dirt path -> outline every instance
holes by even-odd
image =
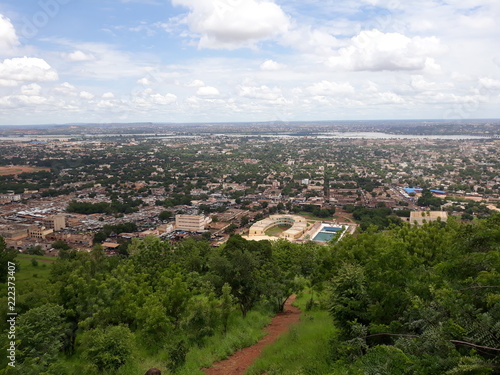
[[[297,308],[291,305],[297,295],[293,295],[286,301],[284,312],[276,315],[271,322],[266,328],[267,335],[255,344],[249,347],[244,348],[238,351],[228,358],[224,360],[214,363],[211,368],[202,369],[208,375],[243,375],[250,366],[260,355],[264,347],[273,343],[279,336],[288,331],[291,325],[299,321],[301,311]]]

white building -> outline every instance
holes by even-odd
[[[295,215],[271,215],[271,216],[252,225],[249,231],[249,237],[260,237],[265,236],[265,232],[269,229],[276,226],[283,225],[287,225],[291,227],[280,234],[280,238],[295,239],[300,238],[304,234],[307,229],[307,220],[303,217]]]
[[[175,225],[176,229],[181,230],[189,231],[200,232],[204,231],[207,225],[211,222],[211,218],[207,217],[203,215],[189,215],[177,214],[175,217]]]
[[[53,216],[49,216],[42,219],[43,225],[47,228],[52,229],[56,231],[66,228],[66,217],[63,215],[51,215]]]

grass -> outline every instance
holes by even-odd
[[[25,254],[17,254],[16,260],[20,266],[20,270],[16,272],[16,282],[22,284],[27,281],[35,279],[47,279],[50,274],[51,264],[57,260],[53,257],[31,255]],[[32,259],[36,259],[38,265],[34,266],[32,263]]]
[[[329,342],[332,338],[334,334],[334,327],[331,318],[326,310],[315,307],[309,311],[305,311],[306,302],[310,299],[310,294],[300,294],[294,304],[302,310],[302,314],[299,323],[291,328],[289,332],[280,337],[274,344],[269,346],[264,349],[262,354],[246,372],[247,375],[258,375],[262,374],[273,375],[316,374],[328,374],[333,370],[328,360],[329,356]]]
[[[185,365],[176,372],[177,375],[205,375],[201,368],[205,367],[209,367],[215,362],[226,358],[235,352],[240,349],[254,344],[265,335],[263,330],[269,323],[271,319],[271,314],[259,311],[250,311],[245,319],[242,318],[241,313],[235,311],[231,319],[227,334],[217,334],[209,338],[202,348],[192,348],[187,355]]]
[[[88,363],[78,354],[69,358],[62,356],[63,365],[68,374],[75,375],[85,374],[94,375],[98,374],[107,375],[132,375],[143,374],[150,368],[159,368],[163,375],[205,375],[201,368],[209,367],[215,362],[228,357],[239,349],[252,345],[264,336],[263,328],[270,322],[271,314],[262,310],[250,311],[244,320],[237,309],[231,314],[227,334],[218,333],[204,341],[202,347],[192,347],[187,354],[185,364],[174,372],[168,368],[168,360],[161,349],[153,354],[146,349],[137,334],[133,334],[135,341],[132,357],[127,363],[115,371],[107,371],[99,372]]]
[[[264,336],[264,328],[269,324],[272,314],[271,309],[261,306],[248,313],[244,320],[241,312],[235,309],[230,317],[227,334],[219,333],[206,339],[201,347],[191,347],[187,355],[185,364],[176,371],[175,375],[204,375],[200,368],[211,366],[214,362],[226,358],[241,348],[252,345]],[[16,272],[16,285],[19,291],[24,290],[29,293],[32,287],[42,285],[47,281],[50,274],[51,265],[56,259],[52,257],[37,256],[22,254],[18,254],[16,260],[20,266],[20,270]],[[156,353],[150,353],[140,340],[134,333],[135,341],[132,358],[123,366],[115,371],[105,371],[101,374],[110,375],[128,375],[143,374],[150,368],[155,367],[161,369],[163,375],[170,375],[174,374],[168,367],[164,351],[160,350]],[[83,373],[92,374],[98,374],[78,353],[70,358],[60,354],[60,364],[64,374],[79,375]],[[38,266],[32,264],[32,259],[37,259]],[[2,291],[7,290],[5,286]]]
[[[265,231],[265,235],[270,236],[278,236],[285,231],[291,227],[290,225],[277,225]]]
[[[22,254],[18,254],[14,260],[19,264],[20,268],[19,270],[15,272],[15,281],[18,292],[22,292],[30,283],[35,281],[37,282],[47,280],[50,274],[51,264],[56,261],[56,258],[52,257]],[[6,291],[6,284],[0,284],[1,287],[0,294],[2,297]],[[36,259],[37,266],[32,264],[32,259]]]

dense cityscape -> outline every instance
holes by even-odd
[[[70,0],[0,1],[0,375],[500,375],[500,1],[304,0],[137,0],[74,1]]]
[[[19,130],[13,131],[1,140],[2,157],[0,195],[1,213],[0,231],[9,245],[22,250],[39,246],[51,253],[54,241],[65,241],[76,248],[89,250],[94,243],[105,243],[109,250],[130,238],[154,234],[173,241],[186,236],[205,235],[217,246],[233,232],[247,234],[251,224],[272,214],[306,213],[314,219],[369,225],[368,215],[361,215],[362,211],[385,208],[384,218],[409,221],[411,211],[444,211],[460,220],[468,221],[489,216],[491,212],[499,211],[500,167],[498,159],[499,141],[497,133],[480,137],[468,135],[458,138],[449,135],[440,137],[397,136],[383,133],[328,133],[325,126],[321,135],[264,134],[264,126],[256,124],[254,130],[263,134],[247,135],[246,131],[220,134],[220,126],[212,133],[197,136],[178,134],[168,126],[161,127],[165,135],[130,135],[132,128],[120,127],[120,134],[85,137],[77,126],[68,127],[68,134],[45,137],[23,129],[23,137],[9,138],[18,135]],[[175,216],[180,214],[203,215],[206,222],[194,231],[175,224]],[[103,227],[126,225],[131,229],[122,236],[114,231],[103,237]],[[63,218],[57,230],[49,219],[55,216]],[[430,200],[423,198],[420,188],[432,191]],[[303,132],[318,131],[306,126],[296,126]],[[492,128],[489,122],[484,128]]]

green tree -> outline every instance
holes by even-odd
[[[33,255],[41,255],[41,256],[45,255],[45,252],[40,245],[35,245],[37,246],[32,246],[28,247],[25,251],[26,254]]]
[[[132,342],[132,335],[129,329],[123,326],[110,326],[105,329],[99,328],[85,332],[82,336],[82,343],[83,357],[88,361],[95,366],[98,371],[113,370],[117,370],[127,362],[131,357],[133,345]]]
[[[231,288],[229,284],[225,283],[222,288],[221,303],[221,321],[223,329],[224,334],[228,333],[227,332],[228,324],[230,315],[233,308],[233,298],[231,292]]]
[[[41,372],[52,364],[57,361],[57,356],[63,345],[63,339],[67,331],[68,326],[65,320],[64,313],[64,309],[60,306],[53,304],[47,304],[31,309],[19,317],[17,327],[17,336],[20,340],[17,346],[19,362],[28,367],[37,367]]]
[[[224,233],[229,234],[234,232],[238,227],[238,226],[233,223],[232,223],[224,229]]]
[[[167,220],[172,218],[173,216],[172,212],[167,210],[163,210],[159,215],[159,219],[163,221]]]
[[[62,240],[58,240],[54,242],[51,246],[55,249],[65,250],[69,250],[71,248],[68,244],[68,243]]]
[[[6,283],[9,275],[9,270],[8,265],[13,263],[18,271],[19,265],[15,260],[17,253],[17,251],[13,249],[8,249],[5,242],[4,238],[0,235],[0,283]]]
[[[159,350],[169,337],[171,337],[174,333],[174,326],[171,320],[167,314],[166,308],[161,304],[161,296],[153,294],[146,299],[145,303],[138,311],[137,316],[137,320],[140,331],[140,336],[143,341],[148,344],[148,348],[153,348],[153,352]]]
[[[260,298],[264,292],[264,283],[260,273],[263,269],[263,264],[271,258],[272,252],[270,243],[267,241],[248,241],[237,235],[232,235],[223,247],[221,247],[219,253],[214,253],[209,262],[209,266],[212,272],[218,277],[220,288],[225,282],[230,286],[234,297],[239,306],[244,317]]]

